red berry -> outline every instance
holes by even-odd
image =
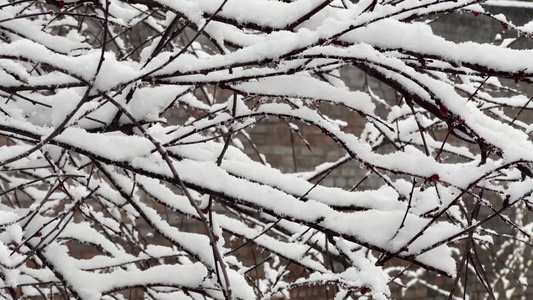
[[[216,236],[214,236],[215,242],[218,242],[219,240],[219,236],[214,235]]]
[[[250,95],[246,92],[244,92],[242,93],[243,97],[247,97]]]
[[[39,232],[35,233],[35,236],[38,237],[42,237],[43,233],[42,235],[42,232]]]
[[[363,112],[359,112],[359,113],[362,118],[366,118],[368,116]]]
[[[360,293],[363,295],[367,294],[369,291],[370,290],[366,287],[362,287],[364,288],[361,288]]]
[[[434,174],[429,178],[433,181],[438,181],[440,177],[439,176],[438,174]]]
[[[443,116],[447,116],[449,112],[448,108],[442,105],[440,107],[440,111]]]
[[[65,4],[66,3],[62,0],[60,2],[59,0],[58,7],[60,10],[63,9],[63,8]]]
[[[409,250],[409,248],[408,247],[404,247],[400,250],[403,252],[408,252]]]
[[[504,30],[507,30],[508,29],[508,25],[504,23],[501,23]]]
[[[520,72],[517,77],[515,77],[514,81],[516,82],[514,83],[519,83],[519,82],[524,80],[525,78],[524,72]]]
[[[479,12],[475,11],[474,10],[473,14],[475,17],[479,16]]]

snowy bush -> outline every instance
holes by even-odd
[[[466,282],[480,281],[488,298],[507,297],[525,287],[533,224],[526,218],[531,204],[533,147],[530,139],[532,99],[515,89],[515,82],[529,82],[533,69],[533,52],[509,49],[507,39],[500,45],[450,42],[434,34],[426,22],[444,13],[467,13],[472,17],[492,18],[522,37],[530,38],[533,26],[515,26],[503,16],[488,13],[474,0],[390,0],[350,2],[346,0],[102,0],[98,1],[2,0],[0,4],[0,113],[1,147],[0,262],[1,296],[8,299],[33,297],[75,299],[252,299],[287,298],[297,289],[328,287],[335,299],[390,298],[392,286],[410,287],[421,284],[447,295],[469,295]],[[340,160],[320,163],[313,172],[283,173],[269,164],[263,155],[248,156],[253,140],[252,128],[268,119],[288,122],[295,133],[302,126],[317,127],[347,155]],[[382,186],[347,190],[320,184],[323,178],[349,161],[355,161]],[[398,99],[382,99],[367,86],[360,91],[348,89],[338,70],[351,65],[396,90]],[[346,132],[340,122],[319,109],[325,103],[351,111],[367,124],[360,136]],[[429,273],[452,277],[450,290],[431,283]],[[262,260],[252,261],[239,251],[251,248],[262,251]],[[496,259],[482,259],[484,253],[492,253]]]

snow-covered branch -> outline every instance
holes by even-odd
[[[154,299],[248,299],[289,297],[294,290],[315,286],[335,286],[336,299],[353,299],[363,295],[379,299],[392,298],[391,287],[398,284],[407,289],[417,283],[452,297],[468,290],[461,277],[476,276],[491,297],[521,288],[531,264],[516,258],[532,254],[528,240],[533,234],[530,220],[533,146],[530,140],[532,97],[514,88],[513,83],[529,83],[533,74],[532,50],[518,50],[490,44],[455,43],[434,34],[428,21],[437,16],[463,12],[496,20],[526,39],[532,38],[532,25],[517,26],[503,17],[486,12],[477,0],[376,1],[316,0],[196,0],[4,1],[0,1],[0,198],[0,295],[5,298],[54,297],[81,299],[141,298]],[[314,148],[300,128],[316,128],[326,141],[333,141],[343,158],[333,162],[321,161],[313,170],[297,173],[282,172],[254,142],[254,128],[268,120],[288,123],[287,132]],[[395,90],[395,100],[377,95],[366,82],[359,90],[350,88],[340,71],[352,67]],[[356,162],[364,169],[352,189],[322,185],[322,180],[350,162]],[[325,106],[341,108],[365,124],[360,135],[345,129],[346,122],[330,115]],[[433,284],[425,277],[429,272],[454,278],[450,290]],[[481,253],[492,253],[504,263],[484,262]],[[246,258],[245,252],[263,251],[262,260]],[[370,177],[378,187],[363,184]],[[509,283],[513,275],[519,278],[518,284]],[[496,274],[487,278],[484,267]],[[506,228],[493,226],[496,219]]]

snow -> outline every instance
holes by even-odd
[[[286,95],[291,97],[308,99],[321,100],[344,105],[352,109],[360,111],[367,114],[373,114],[375,106],[371,101],[367,94],[360,92],[353,92],[333,87],[329,84],[309,76],[300,76],[296,75],[290,76],[282,76],[284,75],[273,78],[265,78],[240,84],[233,86],[237,89],[252,94],[276,96],[279,95]]]
[[[109,158],[113,160],[122,161],[132,160],[140,156],[148,155],[153,148],[153,145],[147,140],[140,137],[136,137],[126,136],[118,133],[112,134],[97,134],[89,133],[82,129],[76,128],[69,128],[56,138],[59,143],[67,143],[81,150],[96,150],[95,155]]]
[[[124,270],[118,269],[110,273],[104,273],[98,274],[77,270],[75,261],[67,255],[63,245],[50,248],[42,254],[54,265],[58,273],[62,274],[83,299],[99,299],[104,293],[122,289],[132,286],[139,285],[160,285],[181,286],[191,288],[197,288],[205,284],[198,278],[204,278],[207,274],[206,269],[199,263],[188,265],[159,265],[146,270],[134,270],[136,269]],[[146,278],[150,278],[150,282],[146,283]]]
[[[500,0],[489,0],[484,3],[487,5],[493,6],[512,7],[518,7],[529,8],[533,7],[533,5],[532,4],[527,2],[528,1],[518,1]]]
[[[531,50],[521,50],[502,48],[494,45],[482,44],[471,42],[466,42],[457,44],[446,40],[441,37],[433,35],[430,26],[422,23],[407,24],[393,19],[386,19],[370,25],[346,35],[346,38],[352,41],[368,44],[377,47],[387,49],[400,49],[404,51],[410,51],[423,54],[428,56],[433,55],[441,57],[447,61],[454,62],[459,64],[466,63],[477,65],[486,66],[492,69],[510,72],[521,70],[532,70],[533,66],[527,58],[531,55]],[[388,32],[387,37],[383,38],[375,34],[378,32]],[[402,39],[388,38],[396,36],[402,36]]]
[[[233,0],[224,5],[222,10],[219,15],[221,17],[228,17],[235,20],[240,23],[253,23],[262,26],[266,26],[278,28],[282,28],[291,23],[291,21],[297,19],[306,12],[311,10],[324,1],[318,0],[295,1],[291,3],[277,2],[273,2],[265,0],[250,2],[246,0]],[[198,17],[204,13],[212,14],[223,4],[222,0],[213,1],[207,0],[194,1],[188,0],[157,0],[157,2],[164,4],[186,13],[190,17],[194,16]],[[294,12],[298,12],[298,15],[294,16]]]
[[[14,6],[7,6],[0,10],[0,18],[2,21],[2,27],[7,30],[16,32],[20,35],[26,38],[34,41],[42,45],[44,45],[51,50],[61,53],[68,54],[80,48],[90,48],[89,44],[78,41],[74,41],[70,39],[66,39],[41,31],[39,25],[27,19],[15,17],[19,13]],[[7,19],[12,19],[8,22],[4,21]]]

